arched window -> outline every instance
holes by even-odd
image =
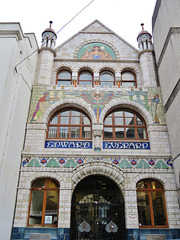
[[[51,179],[39,179],[32,184],[30,200],[30,204],[28,220],[28,225],[32,225],[47,226],[57,226],[58,216],[58,212],[59,192],[59,187],[57,183]]]
[[[157,181],[150,179],[145,179],[137,183],[137,202],[138,208],[139,222],[139,226],[142,227],[147,228],[151,228],[168,227],[166,209],[163,186]]]
[[[92,73],[89,71],[81,71],[79,74],[79,79],[78,83],[79,85],[88,86],[86,85],[94,86],[93,77]]]
[[[136,81],[136,77],[135,74],[130,71],[124,71],[121,76],[121,86],[124,87],[133,87],[133,86],[137,87]]]
[[[114,74],[112,72],[108,71],[103,71],[100,75],[100,79],[99,86],[100,84],[103,88],[104,85],[107,85],[111,87],[113,86],[115,81]]]
[[[48,126],[47,138],[50,139],[91,139],[91,122],[87,115],[81,111],[77,109],[73,108],[68,108],[70,109],[63,109],[53,115],[50,119]]]
[[[147,135],[146,126],[145,122],[142,117],[137,114],[137,113],[130,110],[120,109],[114,111],[107,115],[104,121],[104,139],[119,140],[140,140],[144,139],[147,140]]]
[[[69,86],[72,82],[72,76],[71,72],[70,72],[66,70],[64,70],[60,71],[57,75],[57,85],[60,86]]]

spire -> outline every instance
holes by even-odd
[[[55,32],[52,28],[52,25],[53,21],[49,21],[49,28],[45,29],[43,33],[42,34],[42,43],[41,47],[49,47],[53,49],[55,48],[55,44],[56,42],[57,36]]]

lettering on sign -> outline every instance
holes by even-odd
[[[150,143],[148,142],[116,142],[108,141],[104,141],[103,144],[103,149],[137,149],[146,150],[150,149]]]
[[[60,148],[81,149],[92,149],[92,141],[45,141],[45,148]]]

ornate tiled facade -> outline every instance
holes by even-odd
[[[160,230],[157,226],[150,230],[142,228],[139,222],[137,200],[137,185],[139,181],[149,179],[157,181],[163,186],[166,205],[167,224],[161,232],[170,238],[178,235],[176,230],[180,227],[179,223],[180,219],[178,201],[168,136],[160,87],[158,85],[156,70],[153,59],[152,43],[147,41],[147,49],[142,50],[139,46],[139,51],[98,21],[95,21],[76,35],[55,49],[51,47],[42,47],[39,52],[39,59],[36,77],[32,93],[26,131],[26,136],[22,156],[13,234],[14,238],[21,235],[21,239],[29,239],[31,233],[40,233],[44,232],[51,233],[53,239],[60,239],[73,240],[75,228],[72,223],[73,215],[72,216],[73,197],[78,187],[87,177],[102,176],[113,181],[120,191],[124,203],[123,212],[124,225],[122,239],[131,239],[132,235],[138,240],[146,239],[144,235],[159,234]],[[37,179],[52,179],[58,183],[59,189],[58,215],[57,219],[56,234],[54,234],[54,228],[42,227],[41,231],[35,226],[28,226],[27,222],[29,218],[31,191],[33,184]],[[49,120],[56,112],[65,108],[75,108],[85,112],[91,121],[92,127],[92,136],[91,140],[75,139],[49,139],[47,134]],[[104,121],[107,115],[116,109],[126,109],[137,112],[144,120],[146,124],[148,139],[111,141],[103,138]],[[103,70],[112,71],[115,77],[115,83],[113,87],[96,85]],[[121,76],[124,70],[132,71],[136,77],[136,87],[120,87]],[[67,69],[72,75],[72,83],[68,86],[58,86],[56,81],[58,72],[63,69]],[[82,86],[78,84],[78,75],[83,70],[91,71],[95,83],[94,86]],[[111,221],[106,224],[106,232],[118,232],[118,225]],[[86,232],[90,231],[89,225],[84,226],[88,221],[80,221],[77,229]]]

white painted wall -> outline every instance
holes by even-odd
[[[0,133],[0,193],[2,197],[0,199],[0,239],[5,240],[10,239],[11,231],[13,220],[14,210],[16,199],[16,194],[19,175],[19,170],[21,159],[21,153],[24,142],[25,128],[29,106],[32,86],[34,79],[34,75],[36,67],[37,56],[37,52],[17,67],[18,73],[15,72],[15,65],[39,47],[38,46],[34,34],[28,34],[25,36],[22,31],[19,23],[0,23],[0,84],[0,126],[1,124]]]

